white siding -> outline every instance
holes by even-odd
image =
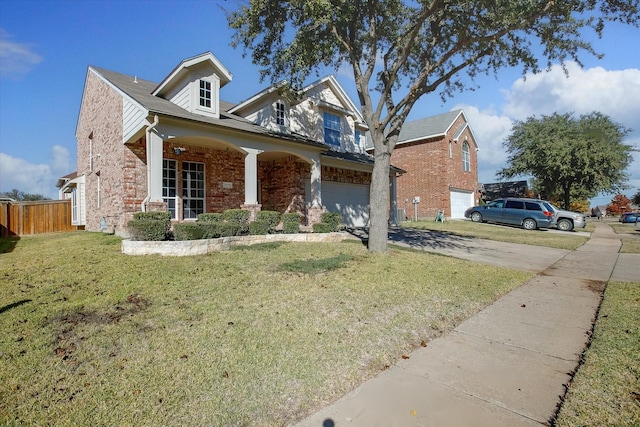
[[[177,91],[173,94],[172,93],[169,100],[178,106],[186,110],[190,110],[190,91],[188,85],[181,88],[181,90]]]
[[[123,98],[123,143],[128,141],[130,139],[144,126],[145,116],[145,111],[135,104],[134,104],[126,98]]]

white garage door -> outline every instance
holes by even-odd
[[[464,218],[464,214],[466,210],[470,207],[474,206],[474,192],[454,191],[450,191],[451,207],[451,218]]]
[[[321,191],[322,203],[329,212],[338,212],[342,213],[344,222],[350,227],[363,227],[368,225],[369,219],[369,185],[349,184],[322,181],[322,189]],[[309,184],[307,180],[307,200],[310,200]]]

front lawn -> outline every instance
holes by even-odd
[[[525,230],[518,227],[499,225],[488,223],[476,223],[469,220],[450,220],[443,222],[432,221],[402,222],[401,226],[407,228],[425,229],[444,232],[466,237],[479,238],[514,243],[519,243],[570,250],[575,250],[587,241],[588,237],[578,235],[573,232],[560,232],[541,229],[542,230]],[[587,227],[576,231],[593,231],[594,225],[587,223]]]
[[[556,422],[556,426],[640,426],[640,282],[610,282],[607,286],[589,350],[571,385]]]
[[[616,233],[620,236],[622,242],[622,246],[620,250],[621,253],[640,253],[640,226],[636,227],[636,225],[627,223],[614,222],[610,223]]]
[[[338,244],[269,244],[195,257],[126,256],[120,253],[120,238],[97,233],[80,232],[26,237],[0,243],[0,425],[161,425],[165,426],[244,425],[279,426],[293,423],[339,397],[436,336],[451,330],[454,326],[529,279],[531,274],[415,251],[390,249],[387,255],[370,255],[361,243],[351,241]]]

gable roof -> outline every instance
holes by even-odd
[[[350,115],[354,116],[356,121],[364,126],[364,120],[359,110],[333,75],[329,75],[310,84],[301,89],[300,93],[304,94],[310,91],[316,87],[326,83],[331,89],[342,104],[346,107],[343,112]],[[247,99],[241,102],[229,110],[230,113],[234,113],[247,107],[257,102],[264,97],[288,86],[288,80],[282,80],[259,92]],[[325,103],[325,106],[331,107],[332,105]]]
[[[454,138],[455,142],[467,128],[472,136],[473,142],[476,148],[478,147],[475,136],[470,126],[462,109],[457,109],[449,112],[416,120],[404,123],[399,136],[397,144],[398,145],[435,138],[440,138],[446,135],[457,120],[459,116],[463,116],[465,122],[455,131]],[[373,149],[373,143],[370,137],[367,137],[367,150]]]
[[[209,51],[199,55],[181,61],[175,69],[152,91],[152,95],[157,96],[166,88],[176,81],[181,80],[183,76],[189,72],[188,69],[196,65],[208,62],[214,69],[220,80],[220,87],[221,87],[230,82],[233,76],[225,66]]]
[[[283,134],[274,132],[255,124],[239,116],[224,111],[220,111],[220,119],[189,112],[170,101],[152,94],[155,88],[158,87],[157,83],[131,76],[96,67],[90,66],[88,71],[95,74],[122,95],[143,109],[149,114],[156,114],[206,124],[267,136],[288,140],[314,146],[326,148],[325,144],[312,140],[296,134]],[[232,103],[220,101],[221,110],[228,108]]]

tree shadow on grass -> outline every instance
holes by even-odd
[[[32,301],[31,299],[24,299],[26,300],[22,300],[0,307],[0,314],[5,312],[13,308],[15,308]]]
[[[15,248],[20,238],[19,236],[13,236],[11,237],[6,237],[0,238],[0,253],[7,253],[12,252]]]

